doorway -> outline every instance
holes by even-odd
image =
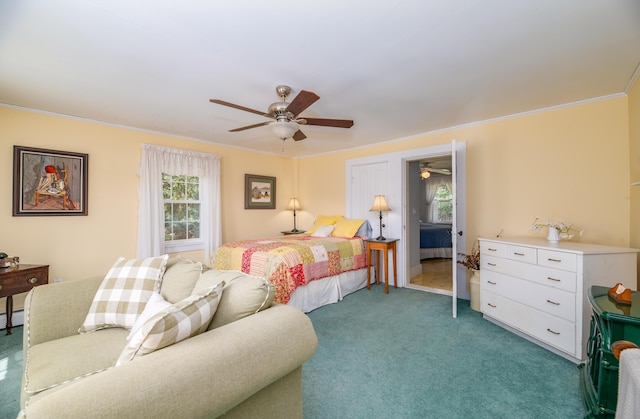
[[[411,240],[408,244],[410,248],[408,254],[412,256],[413,262],[410,271],[408,287],[445,295],[453,295],[453,278],[452,259],[455,255],[452,242],[453,212],[452,154],[407,161],[407,200],[410,211],[408,226],[413,231],[418,228],[419,234],[416,240]],[[419,220],[412,220],[417,216]]]

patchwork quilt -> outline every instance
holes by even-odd
[[[291,293],[298,287],[307,284],[311,281],[366,267],[366,257],[363,237],[344,238],[336,237],[314,237],[302,235],[291,235],[277,238],[245,240],[224,244],[217,249],[214,258],[213,268],[219,270],[238,270],[252,275],[266,278],[276,287],[274,302],[285,304],[289,301]]]

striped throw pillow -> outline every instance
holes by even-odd
[[[194,294],[164,309],[147,320],[144,324],[131,338],[122,352],[116,364],[118,366],[131,361],[140,356],[148,354],[199,334],[206,331],[217,309],[225,283],[221,282],[215,286],[201,293]]]
[[[119,258],[108,272],[95,295],[87,315],[78,332],[83,333],[96,330],[113,327],[131,328],[134,324],[136,319],[142,312],[144,307],[154,291],[158,292],[167,261],[168,255],[141,259],[131,259]]]

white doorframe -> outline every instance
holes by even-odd
[[[408,283],[409,262],[407,257],[408,251],[408,244],[406,227],[406,204],[407,200],[406,191],[406,162],[434,156],[450,155],[452,151],[451,143],[441,145],[433,146],[348,160],[345,162],[346,188],[346,201],[345,215],[354,218],[371,218],[372,214],[357,210],[351,200],[355,191],[352,190],[354,169],[358,166],[370,164],[386,163],[389,175],[383,181],[382,189],[388,192],[386,199],[392,211],[385,214],[385,237],[396,237],[401,239],[397,251],[397,259],[398,287],[405,287]],[[465,167],[466,141],[456,141],[458,176],[458,200],[457,204],[458,216],[458,230],[466,231],[465,212]],[[469,298],[469,294],[466,288],[466,273],[463,266],[459,264],[457,289],[457,293],[460,298]],[[458,246],[453,252],[466,253],[465,242],[465,234],[458,238]],[[369,198],[373,203],[373,195]],[[375,232],[377,226],[373,225]]]

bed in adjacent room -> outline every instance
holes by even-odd
[[[452,224],[438,224],[422,222],[420,224],[420,259],[443,258],[452,258]]]
[[[322,306],[340,301],[345,296],[366,286],[367,276],[365,246],[363,241],[371,236],[371,226],[367,220],[352,220],[341,217],[319,217],[308,234],[237,241],[224,244],[217,249],[211,260],[210,266],[215,269],[224,270],[236,270],[265,278],[275,285],[274,302],[293,306],[305,312],[311,311]]]

